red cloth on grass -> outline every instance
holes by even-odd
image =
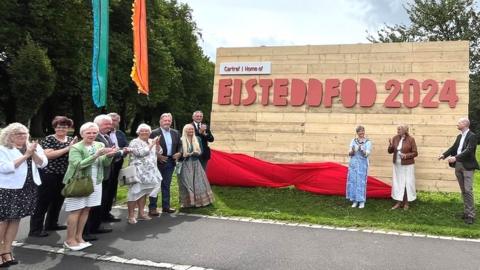
[[[348,167],[332,162],[287,164],[266,162],[243,154],[235,154],[218,151],[212,149],[207,171],[208,180],[211,184],[224,186],[263,187],[284,187],[292,185],[301,190],[319,194],[330,195],[338,195],[345,196]],[[391,190],[391,186],[373,177],[369,176],[367,182],[367,198],[390,198]]]

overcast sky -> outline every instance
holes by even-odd
[[[368,43],[366,30],[373,33],[386,23],[390,25],[397,24],[406,24],[410,21],[403,7],[409,0],[252,0],[178,0],[187,4],[193,9],[193,18],[201,32],[203,39],[199,42],[205,53],[214,61],[217,47],[267,46],[282,45],[307,45]]]

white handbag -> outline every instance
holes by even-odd
[[[134,165],[128,165],[128,166],[121,169],[119,173],[118,180],[119,184],[122,185],[132,185],[140,182],[140,181],[137,176],[136,171],[136,169]]]

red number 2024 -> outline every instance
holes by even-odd
[[[402,102],[396,100],[398,95],[402,94],[403,98],[403,105],[408,108],[416,108],[420,103],[421,90],[426,91],[426,93],[421,102],[422,107],[427,108],[436,108],[439,106],[439,102],[447,102],[450,108],[455,108],[458,101],[458,97],[456,91],[456,80],[446,80],[438,96],[438,101],[434,100],[438,92],[439,86],[437,81],[430,79],[424,81],[420,84],[417,80],[412,79],[406,80],[403,84],[397,80],[392,80],[386,81],[385,89],[391,91],[384,103],[384,106],[388,108],[398,108],[402,107]]]

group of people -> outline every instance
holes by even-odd
[[[437,158],[440,160],[447,159],[449,166],[455,168],[455,174],[459,184],[464,204],[464,211],[460,216],[466,224],[473,224],[475,219],[475,212],[473,192],[473,174],[475,169],[480,169],[476,157],[476,150],[477,142],[476,135],[469,129],[470,121],[466,118],[460,118],[457,123],[457,128],[461,133],[457,137],[453,145],[446,151]],[[388,140],[388,146],[387,150],[389,154],[393,154],[393,162],[392,185],[391,196],[395,203],[391,209],[393,210],[401,208],[405,210],[409,210],[409,203],[416,199],[415,177],[414,160],[418,155],[417,147],[414,139],[409,133],[409,129],[407,125],[398,125],[396,135]],[[346,198],[352,202],[352,207],[364,208],[366,200],[366,191],[368,174],[369,156],[372,151],[372,142],[365,135],[365,128],[359,125],[356,129],[357,137],[353,139],[350,144],[348,153],[350,157],[346,188]]]
[[[112,228],[106,223],[122,221],[110,213],[117,193],[119,171],[128,163],[135,168],[135,181],[129,185],[127,222],[132,225],[160,215],[157,194],[161,193],[161,213],[172,213],[176,211],[170,204],[170,189],[173,173],[177,173],[180,207],[200,207],[209,205],[215,201],[206,173],[207,166],[210,155],[209,142],[213,142],[214,138],[208,126],[203,123],[203,112],[197,111],[192,114],[192,122],[184,126],[181,134],[172,127],[172,115],[166,112],[160,116],[160,127],[154,130],[147,124],[140,124],[136,131],[137,137],[129,143],[126,136],[119,128],[120,116],[115,113],[97,116],[93,122],[84,123],[80,128],[80,138],[67,136],[68,130],[73,127],[73,121],[65,116],[56,116],[51,123],[56,133],[48,136],[40,142],[30,141],[28,128],[19,123],[13,123],[1,130],[0,137],[0,268],[19,263],[12,254],[12,243],[16,236],[21,218],[31,215],[29,237],[48,237],[48,231],[68,229],[64,247],[73,250],[80,250],[90,246],[92,241],[97,240],[96,234],[112,232]],[[461,216],[466,224],[473,224],[475,217],[473,193],[473,171],[479,168],[475,155],[477,142],[475,134],[469,130],[470,121],[466,118],[461,118],[456,126],[460,132],[453,145],[437,158],[447,160],[455,172],[463,197],[464,211]],[[409,203],[416,199],[414,162],[418,154],[415,139],[410,135],[408,125],[399,125],[395,136],[388,140],[387,152],[393,154],[392,197],[396,202],[391,209],[409,209]],[[364,126],[357,126],[356,131],[357,136],[350,143],[348,153],[350,157],[346,188],[346,198],[352,202],[352,207],[365,208],[369,160],[372,149],[372,141],[366,137]],[[93,189],[88,195],[63,198],[62,193],[79,175],[92,181]],[[59,224],[58,219],[63,204],[68,215],[67,226]],[[144,210],[148,198],[148,213]]]
[[[157,195],[160,191],[162,199],[161,206],[163,213],[172,213],[177,210],[170,207],[170,187],[174,170],[177,168],[180,203],[180,207],[198,207],[207,206],[215,201],[205,172],[210,155],[209,142],[213,142],[214,138],[208,126],[203,123],[203,112],[195,111],[192,117],[193,121],[183,127],[182,134],[171,127],[172,115],[166,112],[160,116],[160,128],[153,130],[146,124],[140,124],[136,132],[138,136],[129,143],[125,134],[119,128],[120,116],[116,113],[97,116],[93,122],[84,123],[80,128],[80,139],[66,135],[73,126],[73,121],[65,116],[56,116],[51,123],[56,133],[48,136],[40,142],[30,141],[28,128],[19,123],[13,123],[1,130],[0,137],[0,268],[19,263],[12,254],[12,244],[17,234],[21,217],[31,216],[30,223],[29,237],[48,237],[48,231],[67,230],[67,236],[64,242],[64,247],[73,250],[81,250],[92,245],[91,241],[97,240],[97,234],[111,232],[110,222],[122,221],[110,213],[117,193],[119,171],[124,167],[124,159],[135,168],[136,181],[128,187],[128,223],[133,224],[160,215],[157,204]],[[66,186],[75,188],[71,181],[76,181],[79,175],[92,181],[93,190],[84,196],[63,196]],[[63,204],[68,215],[67,226],[59,224],[58,219]],[[149,197],[148,214],[143,210]]]

